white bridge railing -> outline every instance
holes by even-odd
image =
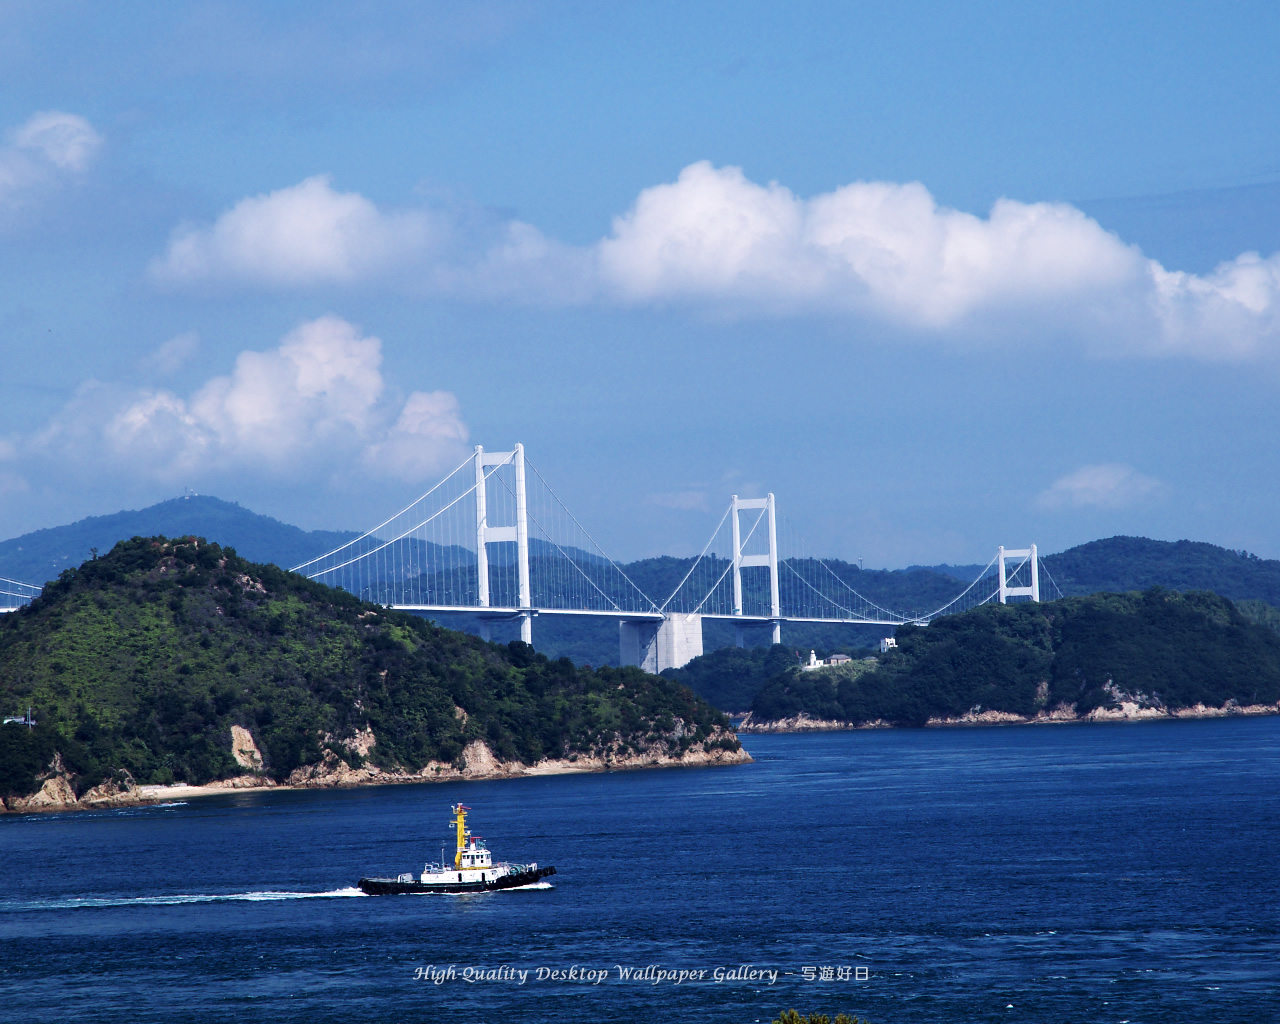
[[[0,613],[11,612],[30,603],[41,593],[42,587],[10,579],[0,576]]]

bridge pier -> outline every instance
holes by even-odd
[[[761,621],[757,619],[751,619],[748,625],[755,626],[768,625],[771,631],[771,643],[776,645],[781,643],[781,620],[779,619]],[[746,647],[746,631],[748,624],[739,622],[735,624],[735,642],[737,647],[742,648]]]
[[[680,668],[703,653],[702,616],[697,614],[682,614],[676,613],[657,621],[652,619],[620,620],[619,625],[620,664],[637,666],[650,673],[657,674],[668,668]]]
[[[483,609],[479,609],[480,613],[478,626],[481,639],[488,641],[492,641],[492,625],[493,621],[509,622],[515,619],[519,619],[519,639],[532,647],[532,625],[533,611],[519,611],[514,614],[507,612],[485,614]]]

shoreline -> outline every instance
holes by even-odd
[[[974,709],[961,716],[929,718],[921,728],[957,728],[998,725],[1080,725],[1100,723],[1123,723],[1280,715],[1280,704],[1238,705],[1231,703],[1215,709],[1202,704],[1176,710],[1139,704],[1133,701],[1123,701],[1115,708],[1097,708],[1083,715],[1077,714],[1073,708],[1061,707],[1028,715],[999,711]],[[803,712],[791,718],[754,723],[749,712],[735,727],[737,732],[745,735],[903,728],[916,728],[912,726],[897,726],[883,720],[851,722],[813,718]]]
[[[751,763],[753,759],[742,746],[733,752],[722,748],[691,750],[675,758],[662,752],[616,756],[545,759],[532,765],[499,761],[483,741],[475,740],[462,751],[463,768],[432,762],[418,772],[388,771],[369,765],[355,768],[331,754],[317,764],[296,770],[282,783],[263,775],[246,774],[199,785],[180,783],[161,785],[105,782],[76,798],[65,771],[46,779],[39,791],[27,797],[0,801],[0,814],[21,814],[152,806],[243,791],[283,791],[483,780],[654,769],[714,767]]]

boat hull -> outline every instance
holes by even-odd
[[[494,879],[472,882],[423,882],[419,880],[405,881],[388,878],[361,878],[358,884],[360,889],[368,895],[390,895],[424,893],[462,893],[501,890],[531,884],[556,873],[556,869],[552,866],[520,872],[514,872]]]

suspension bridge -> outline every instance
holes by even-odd
[[[12,611],[29,603],[41,593],[42,587],[17,581],[0,576],[0,613]]]
[[[748,630],[766,630],[777,644],[783,623],[841,623],[889,628],[908,623],[920,624],[993,601],[1040,600],[1043,588],[1049,598],[1061,596],[1033,546],[1018,549],[1000,548],[976,578],[946,602],[927,610],[890,609],[862,595],[849,578],[849,566],[817,557],[787,518],[779,514],[774,495],[732,498],[704,547],[672,590],[671,580],[635,579],[601,548],[525,455],[522,444],[508,451],[487,451],[481,446],[423,495],[362,535],[291,570],[374,603],[431,616],[467,614],[487,639],[495,622],[517,623],[521,640],[533,644],[533,620],[540,616],[600,616],[618,621],[620,661],[654,672],[683,665],[703,652],[703,620],[725,620],[734,624],[739,646]],[[0,610],[11,610],[32,600],[39,587],[0,580]]]

